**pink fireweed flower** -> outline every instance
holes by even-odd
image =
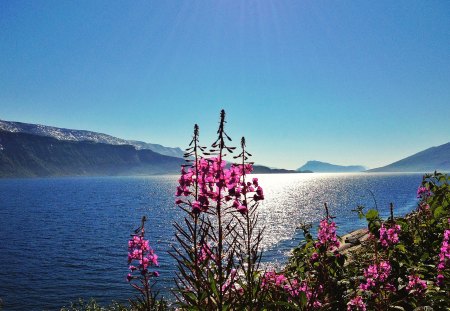
[[[158,257],[150,246],[149,241],[144,238],[144,230],[145,229],[141,228],[141,232],[137,235],[133,235],[128,242],[128,263],[130,264],[129,269],[131,273],[127,274],[127,279],[129,282],[136,277],[132,275],[135,272],[139,272],[143,276],[149,275],[148,268],[151,266],[158,266]],[[138,262],[137,266],[132,264],[134,262]]]
[[[325,246],[327,250],[333,250],[340,247],[340,243],[336,235],[336,224],[335,222],[331,222],[327,219],[325,219],[320,222],[318,236],[318,242],[316,243],[316,247],[319,248],[322,246]]]
[[[398,235],[401,231],[401,229],[400,225],[394,224],[392,227],[388,228],[385,227],[385,224],[382,224],[380,230],[379,228],[380,238],[380,242],[383,247],[386,247],[394,245],[398,243],[399,241]]]
[[[386,289],[393,291],[395,291],[395,287],[392,286],[388,281],[391,271],[391,267],[390,263],[386,261],[383,261],[378,264],[374,264],[369,266],[364,272],[365,281],[360,284],[360,289],[365,290],[370,290],[380,286],[382,286]]]
[[[347,311],[366,311],[366,305],[363,300],[361,296],[356,296],[347,303]]]
[[[417,191],[417,198],[421,198],[424,199],[428,198],[431,194],[430,190],[426,187],[424,187],[420,186]]]
[[[440,250],[438,268],[439,272],[445,269],[449,266],[450,260],[450,233],[450,229],[446,229],[444,232],[444,235]]]
[[[323,286],[321,285],[314,291],[310,289],[306,281],[299,281],[296,279],[290,279],[282,273],[277,273],[274,271],[266,271],[262,277],[261,288],[266,289],[278,289],[283,291],[289,295],[289,302],[294,298],[299,296],[301,292],[305,293],[308,302],[313,301],[313,306],[316,308],[320,307],[322,304],[317,298],[318,294],[323,291]]]
[[[244,175],[251,173],[253,168],[251,164],[243,164],[245,165],[233,164],[227,169],[225,160],[218,157],[212,158],[200,158],[192,167],[187,170],[183,167],[181,171],[181,175],[178,181],[179,184],[176,191],[176,204],[182,204],[189,205],[193,213],[197,214],[203,212],[207,212],[209,207],[219,201],[224,203],[231,202],[238,212],[246,214],[252,201],[256,202],[264,199],[263,189],[259,184],[257,178],[253,178],[251,182],[244,182]],[[191,201],[185,201],[179,198],[185,196],[197,196]]]
[[[247,207],[243,205],[239,205],[237,208],[237,211],[241,213],[242,214],[246,214],[248,212],[248,208]]]
[[[422,280],[416,275],[409,275],[408,278],[409,280],[406,290],[416,296],[423,295],[426,289],[427,289],[427,285],[426,281]]]

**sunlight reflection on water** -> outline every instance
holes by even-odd
[[[300,224],[309,223],[316,225],[325,215],[324,202],[328,203],[331,215],[335,216],[339,234],[343,234],[360,227],[365,226],[365,221],[359,220],[356,213],[351,211],[360,205],[370,208],[377,208],[384,217],[388,216],[390,202],[395,203],[395,215],[402,215],[413,209],[416,203],[415,195],[417,187],[422,179],[420,174],[383,174],[349,173],[347,174],[284,174],[258,175],[259,181],[265,191],[265,199],[260,205],[260,226],[265,228],[263,247],[267,250],[264,262],[284,261],[289,250],[303,240],[303,233],[299,228]],[[312,232],[316,231],[315,227]]]

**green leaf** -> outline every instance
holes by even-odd
[[[302,291],[299,294],[299,299],[301,306],[301,307],[306,306],[307,302],[307,300],[306,293]]]
[[[400,310],[405,311],[405,309],[403,307],[399,306],[389,306],[390,309],[396,310]]]
[[[209,273],[208,279],[209,279],[210,286],[213,293],[216,297],[220,297],[219,296],[216,285],[216,281],[214,277],[214,274],[213,273]]]
[[[436,218],[440,218],[445,211],[444,210],[442,206],[437,207],[434,211],[434,217]]]
[[[406,251],[406,249],[404,245],[402,244],[397,244],[395,247],[395,249],[399,250],[400,252],[405,253]]]
[[[372,221],[378,219],[378,217],[379,215],[377,210],[372,209],[370,210],[366,213],[366,218],[368,221]]]

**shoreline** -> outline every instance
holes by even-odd
[[[368,239],[369,235],[369,232],[367,228],[361,228],[352,231],[340,237],[340,246],[338,249],[339,252],[346,255],[353,252],[358,249],[361,248],[361,244]]]

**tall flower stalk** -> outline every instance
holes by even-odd
[[[182,165],[181,176],[178,180],[179,184],[176,195],[179,197],[184,196],[192,199],[177,199],[176,204],[188,214],[185,220],[185,227],[175,222],[175,227],[177,231],[176,238],[184,251],[174,248],[172,255],[177,261],[180,273],[177,277],[178,292],[174,295],[180,295],[179,300],[198,307],[202,305],[207,296],[204,286],[204,279],[200,266],[200,262],[203,257],[201,253],[204,249],[201,248],[200,237],[205,236],[204,231],[205,228],[199,222],[201,208],[200,207],[199,198],[200,186],[199,181],[202,174],[205,174],[200,171],[201,164],[200,155],[206,148],[199,145],[199,127],[195,123],[193,137],[184,156],[188,164]]]
[[[252,254],[260,248],[252,245],[256,241],[259,246],[260,236],[255,240],[252,226],[256,225],[256,202],[263,199],[262,189],[255,178],[253,185],[245,181],[245,175],[251,172],[253,166],[245,161],[249,153],[243,150],[244,163],[228,165],[224,159],[228,153],[232,153],[236,148],[227,145],[231,140],[225,130],[225,113],[222,109],[216,139],[209,150],[198,145],[198,125],[194,129],[194,137],[185,155],[189,164],[183,166],[176,193],[178,206],[187,214],[183,223],[175,224],[179,246],[174,248],[172,255],[177,260],[179,268],[177,298],[181,306],[187,308],[222,310],[236,304],[243,293],[238,287],[249,283],[240,281],[239,273],[244,270],[244,274],[249,275],[246,271],[255,271],[254,264],[260,260]],[[245,254],[241,255],[241,250],[245,250]]]
[[[150,283],[153,278],[159,276],[158,271],[151,271],[149,267],[158,266],[158,257],[150,246],[149,241],[145,239],[145,223],[146,219],[145,215],[142,219],[141,226],[135,230],[135,233],[131,235],[131,238],[128,243],[128,261],[130,273],[127,275],[127,279],[130,284],[134,288],[140,293],[140,297],[137,297],[137,302],[130,299],[130,302],[135,309],[148,311],[155,310],[157,305],[156,294],[152,294],[152,284]]]
[[[238,232],[239,250],[238,254],[239,266],[244,275],[245,281],[240,283],[243,293],[243,300],[245,307],[251,310],[255,309],[261,290],[261,279],[258,274],[260,269],[261,253],[260,245],[262,238],[263,229],[257,229],[258,216],[257,209],[260,201],[264,199],[264,194],[257,178],[252,178],[252,181],[247,181],[247,173],[251,171],[251,162],[246,162],[251,155],[246,149],[245,137],[241,137],[241,153],[233,158],[240,159],[240,165],[236,165],[241,175],[240,201],[236,202],[238,212],[236,217],[238,221],[240,228]]]

